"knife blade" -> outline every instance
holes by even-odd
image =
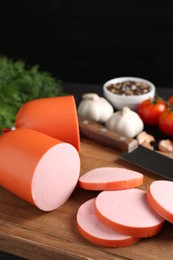
[[[151,150],[138,144],[137,140],[132,138],[127,138],[107,129],[104,125],[99,124],[87,118],[79,117],[79,127],[81,136],[105,146],[115,149],[123,153],[120,156],[122,159],[141,168],[145,169],[154,173],[169,180],[173,180],[173,157],[168,154],[168,158],[165,153],[160,153],[156,151]]]

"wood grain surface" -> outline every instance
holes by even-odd
[[[157,235],[153,237],[144,239],[133,245],[128,247],[116,248],[108,248],[95,245],[83,238],[76,229],[76,214],[79,207],[82,203],[91,198],[97,196],[98,192],[86,191],[77,186],[71,197],[65,204],[54,211],[47,213],[41,211],[35,207],[15,196],[1,187],[0,188],[0,250],[29,259],[68,259],[91,259],[102,259],[106,260],[111,259],[135,259],[137,260],[160,259],[173,260],[173,225],[167,222],[161,232]],[[120,157],[121,153],[84,139],[81,139],[81,149],[80,153],[81,163],[81,175],[87,171],[97,167],[110,166],[117,166],[139,171],[145,175],[144,180],[144,184],[140,187],[146,191],[152,181],[160,178],[155,175],[143,170],[124,161]]]

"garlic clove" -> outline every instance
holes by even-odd
[[[173,153],[173,144],[171,140],[167,139],[168,140],[160,140],[158,146],[159,151],[170,153]]]
[[[142,143],[141,144],[141,145],[151,150],[154,150],[154,147],[149,143],[145,141]]]
[[[155,141],[155,140],[154,136],[153,136],[149,134],[145,131],[143,131],[139,133],[136,138],[138,142],[140,145],[144,143],[144,142],[150,144],[150,143]]]

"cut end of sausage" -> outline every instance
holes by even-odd
[[[89,171],[79,178],[79,184],[82,188],[90,190],[114,190],[127,189],[137,187],[143,184],[143,174],[140,173],[136,171],[129,170],[124,168],[112,167],[100,167],[102,168],[97,168],[90,171]]]
[[[78,210],[77,215],[77,228],[81,235],[91,242],[92,242],[98,245],[110,247],[119,247],[128,246],[133,244],[139,241],[139,238],[134,237],[122,234],[114,230],[106,225],[100,221],[96,214],[95,209],[95,198],[93,198],[82,204]]]
[[[51,211],[57,208],[66,202],[72,193],[78,181],[80,170],[80,162],[79,155],[75,148],[71,145],[66,143],[61,143],[54,146],[45,153],[38,163],[33,176],[31,189],[33,200],[35,205],[40,209],[44,211]]]
[[[164,223],[164,219],[157,214],[152,208],[149,204],[147,200],[147,196],[146,192],[136,188],[132,189],[115,191],[104,191],[99,194],[96,199],[96,212],[101,221],[118,231],[125,234],[137,237],[148,237],[153,236],[160,232],[162,228]]]

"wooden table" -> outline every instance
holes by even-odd
[[[0,187],[0,251],[8,252],[14,255],[30,259],[90,259],[141,259],[167,259],[165,260],[173,259],[173,225],[166,222],[164,229],[156,236],[151,238],[143,239],[136,244],[128,247],[120,248],[112,248],[100,247],[93,244],[84,239],[78,232],[76,228],[76,214],[80,205],[87,200],[96,196],[98,192],[85,191],[77,186],[69,201],[53,212],[47,213],[42,212],[36,208]],[[120,153],[111,149],[103,147],[93,142],[81,138],[81,150],[80,154],[81,162],[81,175],[91,169],[102,166],[113,166],[124,167],[142,172],[145,175],[144,184],[140,187],[146,191],[153,180],[159,179],[159,177],[129,164],[120,158]],[[102,96],[102,86],[85,84],[66,83],[64,86],[67,93],[74,95],[77,104],[81,99],[81,95],[86,92],[95,92]],[[158,94],[166,99],[173,94],[171,88],[158,88]]]
[[[44,260],[45,259],[67,259],[102,259],[106,260],[111,259],[158,259],[173,260],[173,225],[167,222],[161,232],[154,237],[142,239],[137,243],[129,247],[115,248],[108,248],[95,245],[84,239],[79,233],[76,227],[76,214],[80,205],[87,200],[96,196],[99,192],[86,191],[77,186],[74,192],[68,201],[62,206],[54,211],[47,213],[40,211],[40,210],[10,193],[1,187],[0,190],[0,250],[19,256],[30,259]],[[81,162],[81,175],[87,171],[97,167],[106,166],[117,166],[140,171],[145,175],[144,179],[144,183],[140,188],[146,190],[153,180],[159,179],[159,177],[130,164],[124,161],[120,157],[120,153],[114,150],[107,148],[85,139],[81,139],[81,150],[80,154]]]

